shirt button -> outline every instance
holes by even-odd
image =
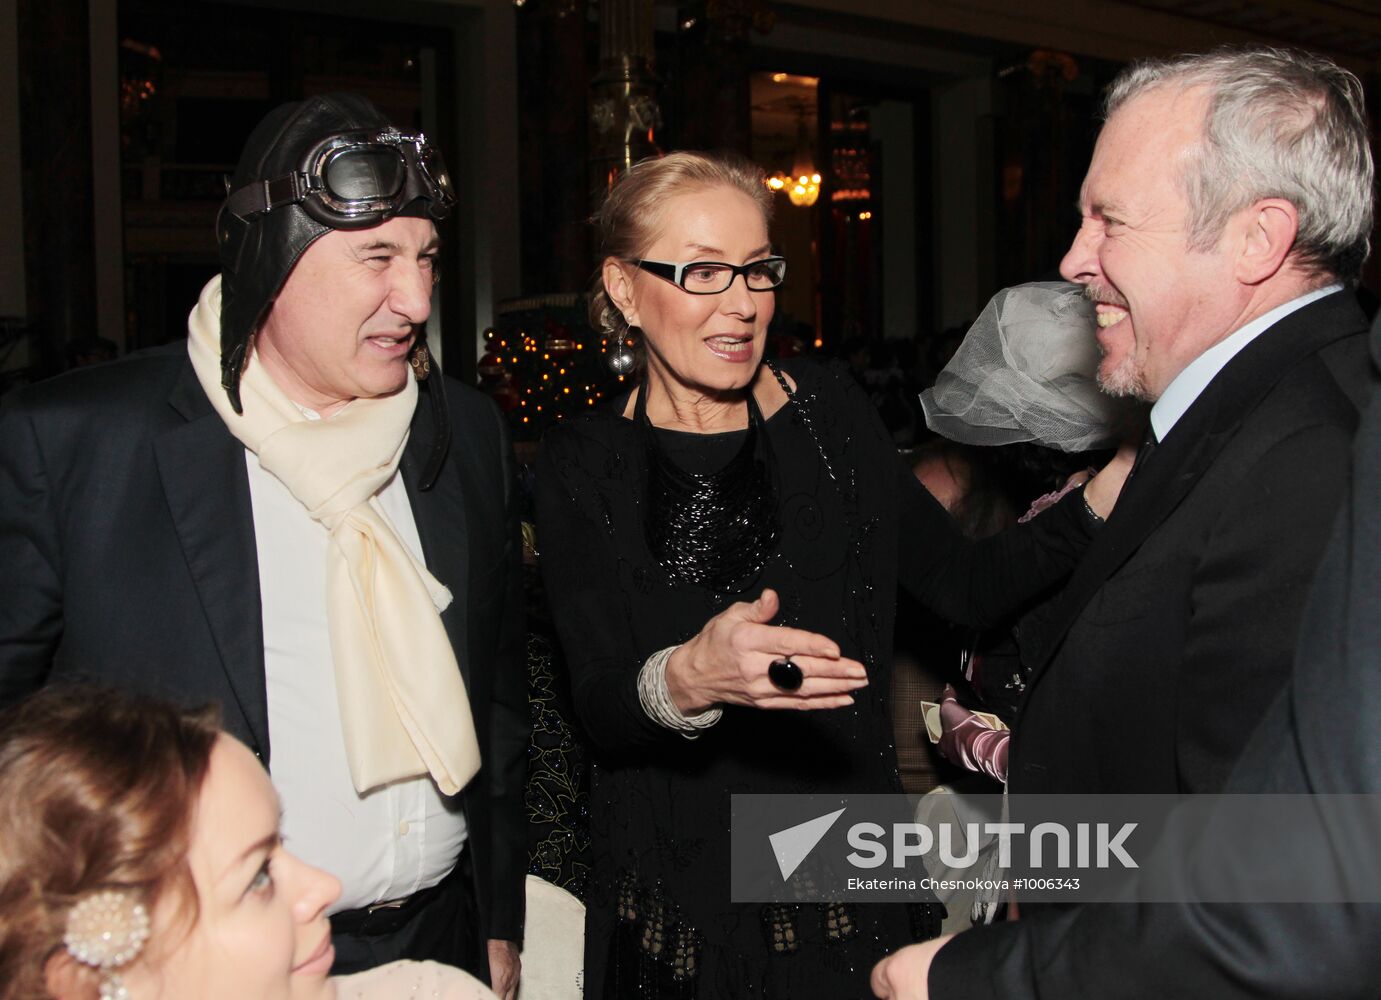
[[[409,823],[406,820],[399,823],[399,835],[404,837],[409,833],[410,827]]]

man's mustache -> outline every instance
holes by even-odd
[[[1128,301],[1113,289],[1091,283],[1084,285],[1083,293],[1086,298],[1095,304],[1107,304],[1126,309],[1130,309]]]

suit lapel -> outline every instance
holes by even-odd
[[[1222,431],[1183,435],[1179,424],[1157,449],[1153,457],[1125,487],[1113,514],[1094,540],[1048,614],[1041,617],[1036,630],[1023,623],[1023,645],[1028,647],[1025,658],[1034,668],[1029,684],[1033,685],[1054,656],[1070,628],[1105,581],[1124,565],[1145,541],[1180,504],[1232,434]]]
[[[1034,653],[1025,658],[1033,667],[1032,686],[1054,657],[1063,639],[1100,587],[1130,559],[1150,535],[1176,510],[1256,405],[1290,369],[1329,344],[1365,330],[1365,320],[1351,293],[1343,290],[1297,310],[1261,334],[1229,362],[1179,420],[1149,460],[1124,489],[1123,496],[1039,628]]]
[[[187,422],[159,435],[154,442],[155,456],[172,519],[226,675],[259,749],[268,760],[269,740],[257,552],[243,447],[227,430],[211,406],[188,363],[168,402]]]
[[[419,397],[401,467],[427,569],[451,591],[453,601],[442,618],[468,689],[469,678],[465,608],[469,606],[468,581],[469,575],[468,522],[459,460],[448,452],[452,446],[442,375],[437,371],[419,385]]]

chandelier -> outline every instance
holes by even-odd
[[[790,174],[779,173],[767,178],[768,187],[775,191],[785,191],[793,206],[806,207],[814,205],[819,196],[822,177],[813,164],[812,147],[804,109],[799,113],[797,149]]]

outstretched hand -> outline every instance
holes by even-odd
[[[929,997],[928,978],[930,966],[936,954],[954,935],[950,934],[918,944],[907,946],[885,957],[876,964],[871,975],[871,986],[875,996],[884,1000],[925,1000]]]
[[[735,603],[708,621],[698,634],[671,654],[666,671],[667,688],[679,711],[690,716],[718,704],[736,704],[768,709],[828,709],[853,704],[852,692],[868,684],[866,672],[861,662],[841,656],[837,642],[821,634],[768,624],[780,609],[777,592],[766,588],[756,601]],[[802,670],[803,682],[796,691],[783,691],[768,678],[769,665],[775,660],[789,658]]]

